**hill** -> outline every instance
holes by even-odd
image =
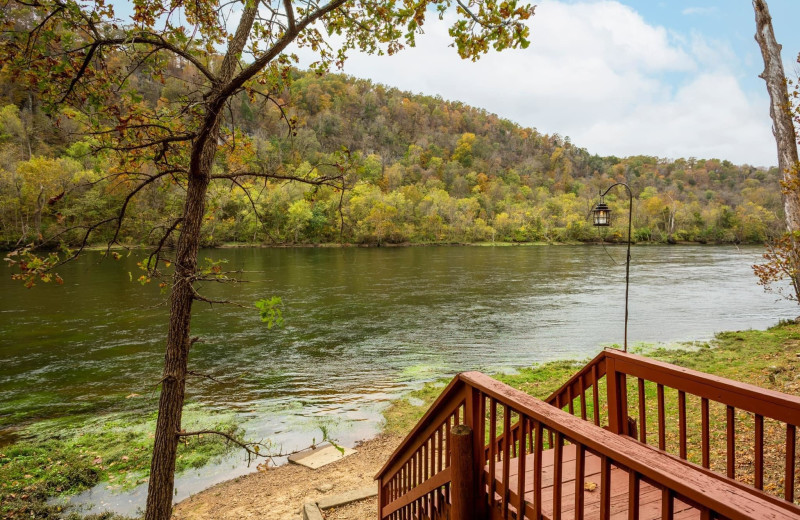
[[[634,240],[641,242],[677,241],[759,243],[782,230],[782,211],[778,169],[762,169],[717,158],[666,159],[647,156],[599,157],[573,144],[568,137],[544,134],[463,103],[410,93],[339,74],[320,75],[295,70],[289,82],[266,89],[262,96],[238,94],[226,118],[234,148],[240,138],[240,163],[218,162],[217,171],[243,167],[275,172],[274,181],[213,187],[204,228],[205,246],[232,242],[290,244],[333,242],[364,243],[526,241],[592,241],[599,237],[586,218],[600,191],[615,182],[627,182],[635,193]],[[97,148],[96,138],[79,135],[81,113],[44,114],[33,93],[19,91],[8,78],[0,77],[0,243],[6,247],[41,240],[70,228],[58,236],[70,244],[79,241],[86,226],[110,216],[109,210],[123,197],[125,179],[107,179],[109,170],[117,167],[115,155]],[[182,185],[172,178],[151,184],[134,197],[119,241],[129,244],[151,243],[151,229],[166,226],[181,198]],[[134,77],[140,96],[154,107],[186,95],[188,81],[178,63],[172,74],[159,83]],[[279,178],[296,173],[313,177],[344,164],[345,189],[285,182]],[[627,198],[622,191],[612,193],[607,200],[618,217],[606,236],[607,241],[625,239]],[[137,172],[128,173],[132,183]]]

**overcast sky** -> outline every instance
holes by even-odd
[[[532,44],[528,49],[489,54],[476,63],[461,60],[450,46],[445,24],[432,17],[415,47],[390,57],[352,56],[343,72],[414,92],[463,101],[543,132],[569,136],[573,143],[595,154],[624,156],[642,154],[673,158],[680,157],[716,158],[757,165],[777,164],[764,82],[757,77],[764,67],[755,39],[755,24],[751,0],[670,0],[570,1],[540,0],[531,24]],[[795,70],[800,44],[797,27],[800,17],[800,0],[768,0],[778,40],[784,47],[784,63],[790,76]]]

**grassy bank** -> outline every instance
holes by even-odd
[[[0,517],[5,519],[26,518],[62,518],[62,513],[59,507],[46,504],[49,498],[75,494],[99,484],[118,490],[130,489],[146,481],[151,457],[156,414],[121,412],[97,417],[81,416],[40,421],[19,432],[23,436],[18,441],[0,448]],[[199,467],[219,458],[228,451],[229,446],[217,436],[205,436],[201,438],[192,438],[179,446],[177,465],[178,471]],[[187,429],[214,429],[236,434],[237,428],[234,414],[211,413],[191,403],[184,410],[184,424]],[[116,518],[110,514],[95,518]]]
[[[718,333],[711,342],[686,344],[668,348],[646,345],[637,345],[630,351],[666,362],[790,394],[800,395],[800,324],[793,322],[785,322],[763,331],[753,330]],[[585,364],[585,361],[556,361],[522,369],[511,375],[494,375],[495,378],[538,398],[546,398],[562,384],[579,368]],[[427,384],[422,388],[395,402],[385,413],[385,432],[390,434],[405,435],[421,417],[448,381],[443,380]]]
[[[0,448],[0,518],[62,518],[58,508],[45,504],[48,497],[76,493],[100,483],[123,491],[146,480],[150,458],[155,415],[143,416],[139,413],[121,412],[97,418],[56,419],[40,422],[25,431],[26,439]],[[659,360],[800,396],[800,323],[782,323],[765,331],[750,330],[720,333],[711,342],[680,345],[676,348],[660,348],[639,344],[631,350]],[[544,398],[569,378],[585,361],[558,361],[521,369],[515,374],[494,376],[510,385],[537,397]],[[405,435],[440,393],[446,381],[432,383],[394,403],[385,413],[385,431],[390,434]],[[203,465],[225,453],[227,446],[215,438],[203,438],[180,446],[178,465],[179,470]],[[189,405],[184,415],[187,429],[211,428],[236,431],[234,414],[211,414],[195,405]],[[96,518],[115,518],[111,515]]]

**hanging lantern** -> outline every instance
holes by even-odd
[[[611,211],[608,205],[607,206],[601,197],[599,204],[598,202],[592,210],[593,218],[593,226],[599,227],[610,226],[611,218]]]

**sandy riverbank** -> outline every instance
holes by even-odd
[[[373,478],[400,442],[402,437],[384,434],[356,446],[357,453],[314,471],[292,463],[224,482],[203,491],[179,503],[176,507],[173,516],[173,520],[297,520],[300,516],[300,507],[307,501],[337,494],[375,484]],[[373,517],[377,507],[377,500],[373,498],[326,512],[326,520],[360,520]]]

